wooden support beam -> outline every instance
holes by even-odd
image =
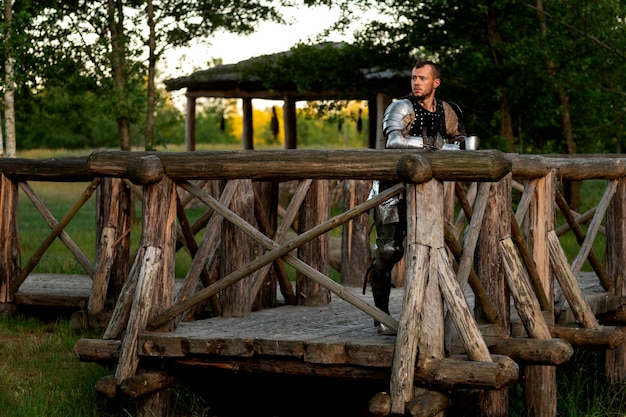
[[[358,179],[401,180],[400,170],[408,173],[412,176],[411,180],[418,183],[427,181],[432,177],[442,181],[467,181],[494,182],[499,180],[509,173],[511,165],[501,152],[494,150],[463,152],[434,152],[422,150],[378,150],[363,149],[359,150],[314,150],[254,151],[250,150],[236,151],[198,151],[191,153],[169,152],[157,152],[165,169],[165,174],[175,180],[220,179],[240,179],[244,178],[285,181],[291,179]],[[129,160],[155,153],[114,151],[98,151],[91,154],[88,162],[89,168],[93,174],[117,177],[127,175]],[[405,160],[404,169],[398,169],[401,158]],[[432,172],[425,172],[421,167],[430,165]],[[413,167],[418,167],[416,172],[412,171]],[[413,160],[422,162],[408,163]]]
[[[175,382],[174,378],[171,374],[162,371],[150,372],[140,373],[132,376],[123,381],[120,386],[121,391],[127,396],[132,399],[136,399],[140,397],[152,394],[173,386]]]
[[[577,327],[555,326],[551,326],[550,330],[553,337],[565,339],[574,347],[589,348],[604,347],[610,349],[614,349],[623,344],[624,338],[624,333],[620,327],[606,326],[601,326],[598,328],[590,329]]]
[[[568,265],[566,256],[554,231],[548,232],[548,244],[550,256],[550,261],[562,291],[568,302],[570,309],[581,326],[591,329],[598,329],[599,325],[592,310],[587,303],[581,290],[576,280],[574,273]]]
[[[568,341],[561,339],[545,339],[523,338],[510,338],[502,338],[489,348],[490,352],[494,354],[504,355],[519,363],[539,365],[560,365],[568,361],[574,353],[573,348]]]

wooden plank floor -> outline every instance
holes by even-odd
[[[265,366],[281,366],[266,359],[288,360],[310,365],[364,366],[370,368],[388,368],[391,363],[395,337],[379,335],[371,318],[345,301],[333,295],[331,305],[318,307],[284,306],[269,310],[254,312],[247,318],[233,318],[217,317],[180,324],[173,333],[146,333],[140,336],[139,353],[146,358],[169,358],[175,361],[192,363],[196,360],[204,364],[208,363],[207,358],[212,357],[216,364],[223,367],[225,357],[234,360],[264,358]],[[32,274],[23,284],[16,296],[17,303],[22,305],[55,306],[86,308],[91,287],[91,278],[80,275],[54,275]],[[584,273],[578,279],[592,310],[597,314],[616,310],[620,300],[603,292],[594,274]],[[390,304],[392,316],[399,319],[404,291],[401,289],[393,289]],[[559,324],[567,324],[575,321],[565,302],[556,306],[560,309]],[[361,294],[361,288],[349,288],[353,293],[373,305],[371,291],[369,287],[365,296]],[[523,329],[512,306],[512,320],[516,335],[522,335]],[[469,289],[465,292],[469,303],[473,307],[473,295]]]
[[[334,295],[330,305],[318,307],[284,306],[273,309],[253,312],[248,318],[234,318],[218,317],[179,324],[176,330],[170,333],[145,333],[139,337],[140,355],[164,358],[179,358],[212,355],[227,357],[249,358],[255,356],[270,356],[277,359],[299,360],[309,364],[356,365],[374,367],[390,367],[396,337],[379,335],[371,317]],[[391,312],[394,317],[399,317],[403,294],[403,290],[393,290],[390,302]],[[350,288],[351,292],[360,296],[373,305],[370,290],[363,296],[360,288]]]

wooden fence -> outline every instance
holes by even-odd
[[[102,339],[80,341],[75,348],[81,360],[115,361],[116,373],[104,383],[113,394],[136,379],[140,361],[138,340],[145,331],[173,332],[180,322],[192,319],[209,305],[214,314],[245,317],[254,309],[275,306],[276,282],[287,304],[326,305],[333,294],[396,331],[389,391],[373,397],[370,407],[380,415],[395,414],[422,415],[418,404],[430,400],[429,414],[444,410],[450,404],[446,394],[429,387],[443,377],[443,370],[433,371],[431,383],[415,388],[416,374],[425,358],[444,359],[455,352],[464,352],[477,375],[483,372],[510,376],[495,389],[485,390],[479,399],[485,415],[507,415],[507,385],[517,379],[517,362],[523,363],[528,413],[537,416],[556,416],[556,367],[569,359],[573,347],[607,347],[607,374],[613,383],[626,380],[626,349],[622,345],[626,288],[623,267],[626,255],[625,198],[626,160],[614,155],[582,155],[574,158],[509,154],[493,151],[451,152],[354,150],[350,151],[252,151],[173,153],[94,152],[88,159],[30,160],[0,160],[2,217],[0,233],[3,268],[0,272],[0,300],[6,308],[15,302],[13,297],[51,241],[58,237],[72,247],[62,230],[78,207],[99,187],[97,251],[93,268],[78,249],[71,249],[93,281],[87,312],[92,316],[104,313],[107,293],[118,295]],[[404,193],[407,205],[408,226],[403,270],[404,296],[400,319],[387,315],[328,277],[328,231],[343,225],[342,281],[353,280],[369,249],[369,223],[362,215],[397,193]],[[67,216],[58,221],[48,218],[52,232],[24,267],[19,263],[16,205],[18,186],[28,191],[27,181],[92,181]],[[558,188],[560,181],[606,180],[606,191],[595,209],[581,215],[570,210]],[[131,258],[128,247],[129,213],[124,211],[131,194],[124,180],[142,186],[142,232],[139,248]],[[601,309],[586,299],[578,278],[586,261],[603,290]],[[163,410],[163,378],[148,381],[143,373],[144,412]],[[339,215],[329,218],[328,180],[343,181],[347,202]],[[398,185],[369,200],[360,193],[350,193],[360,181],[399,180]],[[174,254],[182,247],[193,256],[192,266],[180,285],[174,277]],[[299,181],[288,209],[279,212],[277,184],[290,180]],[[185,216],[184,202],[193,198],[210,208],[193,226]],[[559,235],[572,232],[581,249],[570,264],[560,243]],[[607,237],[604,263],[591,246],[602,231]],[[291,265],[297,272],[295,291],[279,260]],[[463,292],[468,283],[475,299],[474,312]],[[567,223],[559,229],[554,225],[557,208]],[[576,325],[564,325],[564,302]],[[220,181],[221,192],[207,191],[207,182]],[[205,231],[199,244],[194,237],[203,227]],[[499,362],[498,372],[487,364]],[[297,223],[295,238],[289,231]]]

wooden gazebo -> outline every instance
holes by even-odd
[[[368,87],[359,91],[301,90],[287,81],[283,89],[267,89],[262,79],[253,75],[249,75],[250,71],[245,71],[254,65],[269,64],[292,52],[288,51],[275,54],[254,57],[235,64],[221,65],[205,70],[197,71],[189,75],[164,81],[169,91],[186,88],[187,104],[185,143],[187,151],[195,150],[195,131],[196,101],[198,97],[213,97],[241,99],[243,112],[243,149],[253,149],[253,122],[252,99],[281,100],[283,104],[285,149],[293,149],[297,147],[296,127],[296,102],[301,101],[338,99],[363,100],[368,101],[369,117],[369,133],[368,148],[376,148],[382,146],[382,132],[380,128],[384,110],[394,97],[402,96],[409,92],[410,73],[406,71],[401,73],[385,68],[362,69],[363,84]],[[333,47],[340,47],[344,44],[329,44]],[[326,84],[321,80],[320,85]]]

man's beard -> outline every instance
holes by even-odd
[[[423,93],[418,95],[418,94],[413,93],[413,96],[419,101],[424,101],[427,96],[427,95]]]

